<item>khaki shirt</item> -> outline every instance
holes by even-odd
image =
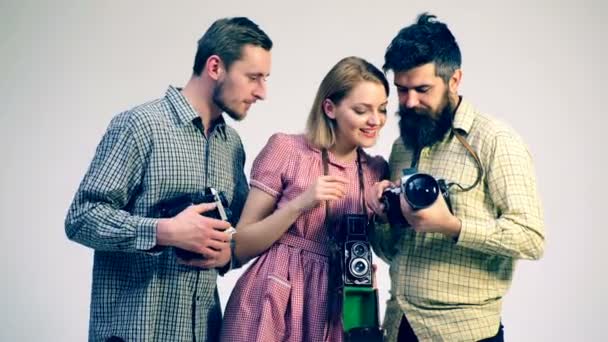
[[[457,241],[440,233],[417,233],[411,228],[378,225],[374,245],[376,253],[390,265],[391,287],[391,298],[388,303],[384,324],[389,341],[396,341],[401,318],[405,315],[420,341],[472,341],[494,336],[499,328],[502,300],[510,285],[516,259],[537,259],[542,255],[544,243],[543,217],[531,157],[521,138],[505,125],[479,112],[463,99],[456,113],[453,126],[463,134],[481,160],[484,170],[482,181],[470,191],[464,193],[455,187],[450,196],[454,214],[462,221],[462,229]],[[468,187],[476,181],[477,167],[474,159],[451,132],[440,142],[421,151],[418,167],[419,171]],[[414,152],[397,139],[392,148],[389,163],[392,181],[399,180],[403,168],[410,167]]]

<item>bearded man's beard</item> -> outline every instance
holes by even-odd
[[[419,150],[424,147],[431,146],[443,139],[452,126],[454,118],[454,110],[457,104],[452,104],[449,98],[447,90],[439,110],[439,114],[428,110],[413,108],[406,108],[400,105],[398,113],[400,117],[399,126],[401,139],[405,145],[415,150]]]

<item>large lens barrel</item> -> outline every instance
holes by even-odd
[[[406,198],[411,207],[415,210],[422,209],[427,207],[434,203],[440,193],[439,186],[435,178],[430,175],[422,173],[416,173],[409,177],[403,186]]]

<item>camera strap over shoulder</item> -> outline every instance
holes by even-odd
[[[459,131],[452,128],[452,131],[454,135],[460,142],[475,160],[477,168],[477,177],[475,181],[471,186],[464,188],[459,184],[453,183],[448,184],[448,187],[455,185],[459,187],[463,192],[469,191],[476,187],[481,181],[484,173],[483,165],[479,157],[471,146],[467,141],[463,135]]]
[[[447,186],[448,189],[454,186],[459,187],[461,191],[466,192],[471,190],[477,186],[481,181],[483,177],[484,172],[483,165],[478,155],[467,141],[463,134],[452,126],[451,131],[453,134],[465,148],[473,158],[475,160],[477,168],[477,177],[474,183],[468,187],[465,188],[459,184],[454,182],[448,183]],[[459,96],[458,102],[455,109],[454,108],[453,117],[457,114],[456,113],[462,102],[462,96]]]
[[[471,155],[475,161],[477,169],[477,176],[475,182],[471,185],[466,188],[457,183],[453,182],[446,184],[449,189],[453,186],[457,186],[461,191],[466,192],[471,190],[477,186],[481,182],[484,172],[483,165],[478,155],[467,141],[463,134],[459,131],[453,128],[452,127],[451,131],[467,151]],[[421,148],[416,148],[413,153],[412,160],[409,168],[417,168],[421,152]]]
[[[360,149],[357,149],[357,169],[360,192],[361,208],[361,213],[366,215],[367,211],[366,209],[365,192],[365,185],[363,169],[361,159],[361,155],[362,153]],[[328,153],[327,149],[323,148],[321,152],[322,152],[323,173],[325,176],[329,175],[329,160]],[[329,216],[329,204],[326,200],[326,223]]]
[[[476,162],[477,170],[477,178],[473,184],[466,188],[461,185],[457,183],[453,182],[446,184],[448,189],[453,186],[457,186],[461,191],[466,192],[471,190],[477,186],[481,181],[483,177],[484,172],[483,165],[478,155],[467,141],[464,135],[458,130],[453,127],[451,129],[452,133],[466,149]],[[414,150],[411,163],[409,168],[417,168],[422,148],[419,147]],[[457,113],[456,112],[462,101],[462,97],[459,97],[458,103],[454,109],[453,116]]]
[[[327,297],[328,301],[327,320],[330,324],[339,324],[335,321],[340,319],[341,307],[341,296],[342,290],[339,286],[342,273],[341,264],[338,259],[340,251],[336,240],[335,231],[330,214],[329,201],[325,201],[325,210],[324,229],[325,229],[330,252],[329,261],[328,284],[328,290]],[[359,183],[360,187],[361,205],[362,213],[367,214],[366,210],[364,180],[363,170],[361,160],[361,152],[357,148],[357,163]],[[321,149],[323,169],[323,175],[329,175],[329,159],[327,149]],[[327,335],[331,329],[327,328],[326,333]]]

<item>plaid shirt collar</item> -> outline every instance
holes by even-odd
[[[474,108],[471,104],[460,97],[460,102],[456,111],[453,123],[453,128],[461,131],[468,135],[476,116],[476,112]]]
[[[203,131],[204,129],[201,118],[181,92],[181,89],[170,85],[166,92],[165,96],[167,100],[172,106],[174,110],[174,114],[182,125],[189,124],[193,124]],[[227,140],[226,129],[226,123],[222,114],[221,116],[212,123],[212,129],[210,134],[217,130],[220,135],[225,141]]]

